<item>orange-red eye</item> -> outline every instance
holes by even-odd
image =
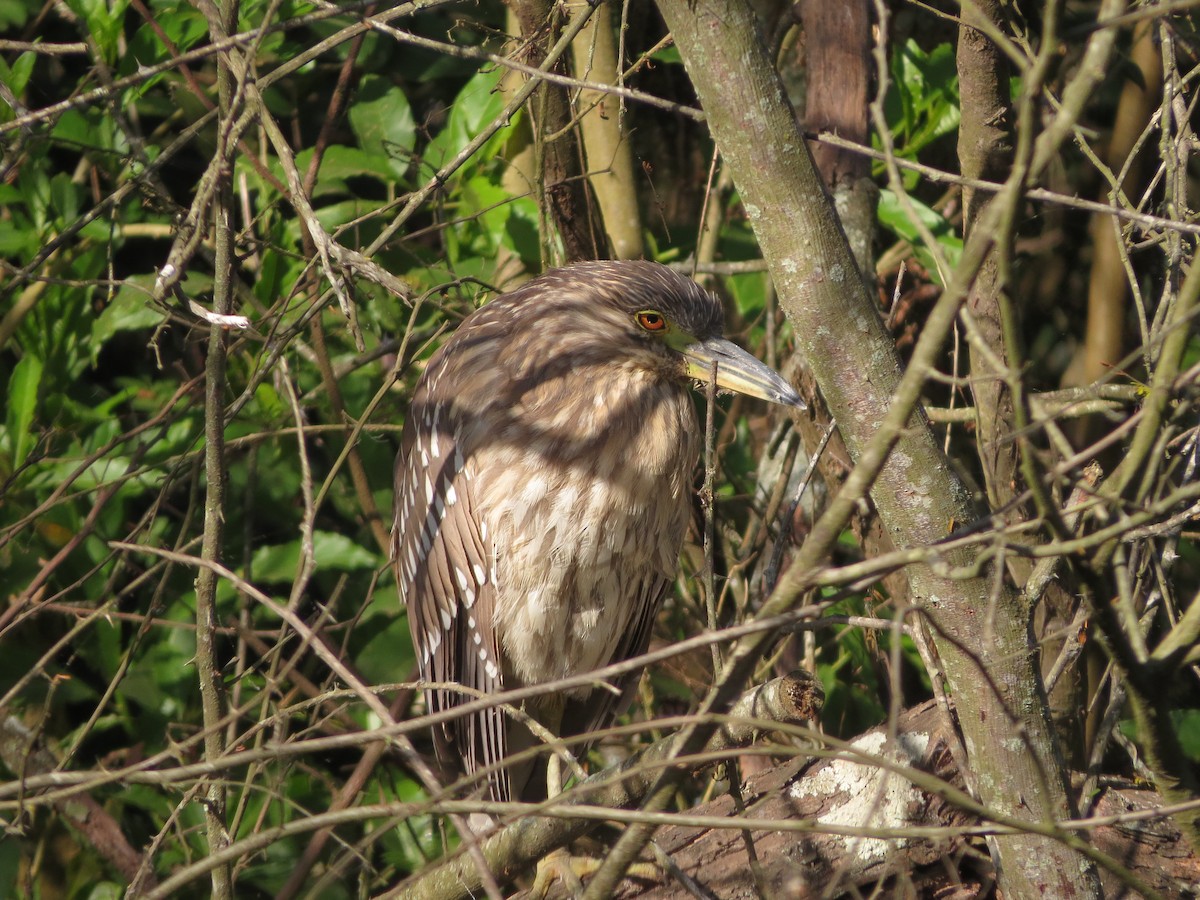
[[[667,327],[667,323],[664,317],[660,313],[650,310],[637,313],[636,319],[639,325],[645,330],[651,332],[664,331]]]

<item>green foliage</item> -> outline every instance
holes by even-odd
[[[1170,720],[1183,753],[1192,764],[1200,764],[1200,709],[1192,708],[1170,710]],[[1120,730],[1125,736],[1141,745],[1143,738],[1139,735],[1136,720],[1128,719],[1120,722]]]
[[[938,139],[956,132],[961,118],[954,48],[950,43],[940,43],[926,53],[914,38],[910,38],[895,49],[891,57],[891,79],[885,101],[885,114],[898,157],[916,160],[920,152]],[[916,173],[909,173],[907,187],[915,186],[917,179]]]
[[[1193,763],[1200,763],[1200,709],[1182,709],[1173,711],[1172,718],[1178,733],[1181,746],[1184,752]]]
[[[210,307],[215,283],[209,244],[190,260],[178,297],[152,303],[156,277],[221,136],[208,111],[215,100],[213,55],[145,76],[145,70],[210,40],[204,13],[192,3],[154,0],[141,12],[123,0],[71,0],[79,32],[52,39],[91,41],[89,62],[131,80],[109,99],[75,104],[1,139],[20,137],[16,176],[0,179],[0,256],[36,277],[0,282],[0,312],[21,306],[10,341],[0,349],[0,570],[17,619],[4,621],[0,676],[6,715],[25,722],[75,770],[116,769],[146,757],[164,769],[201,759],[194,565],[117,547],[123,543],[199,555],[206,486],[203,464],[207,328],[187,312],[185,300]],[[424,298],[419,310],[362,278],[353,287],[368,354],[360,355],[340,313],[316,307],[320,295],[281,161],[261,130],[245,131],[230,172],[237,197],[237,311],[250,316],[250,332],[227,332],[225,565],[285,607],[300,571],[311,575],[291,603],[296,614],[321,632],[303,640],[227,578],[218,583],[216,651],[229,701],[242,710],[230,752],[379,723],[364,707],[341,698],[318,704],[293,686],[337,687],[310,644],[321,639],[372,685],[403,681],[415,671],[406,621],[369,521],[388,516],[393,449],[417,369],[406,365],[393,392],[377,397],[391,364],[374,353],[407,333],[409,357],[430,352],[429,339],[472,306],[504,254],[531,271],[542,265],[536,200],[505,188],[506,150],[525,126],[524,112],[514,113],[469,157],[463,151],[504,109],[503,70],[465,60],[404,56],[372,34],[362,42],[343,112],[318,142],[350,44],[343,40],[284,79],[260,82],[267,108],[285,124],[301,177],[315,169],[310,198],[320,224],[348,246],[364,247],[381,234],[411,193],[444,168],[442,184],[374,258]],[[227,771],[236,840],[329,808],[357,751],[351,748],[329,758],[315,754]],[[206,855],[202,809],[179,788],[103,781],[89,789],[133,848],[155,846],[151,869],[160,879]],[[104,897],[124,892],[106,855],[87,841],[54,872],[27,867],[72,828],[46,807],[19,840],[0,842],[0,881],[26,896]],[[442,830],[430,812],[385,826],[366,820],[339,838],[367,843],[363,885],[392,883],[444,852]],[[242,4],[240,29],[256,30],[269,9],[289,29],[262,34],[255,61],[261,77],[354,22],[346,17],[295,24],[312,6]],[[47,65],[48,57],[27,52],[0,56],[3,86],[31,109],[94,89],[90,65]],[[238,873],[238,893],[276,893],[294,871],[310,835],[275,841]],[[425,794],[405,768],[381,765],[364,789],[363,802],[416,803]],[[479,46],[502,22],[502,9],[493,4],[470,26],[455,17],[456,36]],[[366,492],[349,477],[346,421],[366,424],[353,453],[367,480]],[[34,8],[0,3],[0,27],[23,27]],[[434,11],[408,24],[443,38],[453,21]],[[316,352],[338,374],[336,399],[316,364]],[[355,889],[339,881],[323,886],[321,896],[349,896]],[[326,341],[313,351],[313,316],[321,321]],[[202,878],[178,896],[208,896]],[[311,566],[302,533],[311,516]],[[0,127],[17,114],[0,103]],[[16,760],[0,761],[10,777]]]
[[[961,115],[953,45],[941,42],[927,52],[912,38],[908,38],[891,56],[891,79],[885,101],[884,111],[895,156],[903,160],[920,161],[922,152],[957,131]],[[882,191],[878,209],[879,223],[899,239],[911,244],[917,259],[938,283],[943,283],[948,273],[938,266],[918,226],[924,226],[938,244],[949,267],[956,266],[962,250],[962,242],[954,227],[942,214],[911,194],[918,186],[921,178],[915,170],[901,169],[903,190],[909,195],[905,204],[891,189]],[[884,165],[878,161],[875,166],[876,175],[883,175]],[[877,150],[883,145],[876,134],[873,140]]]
[[[32,355],[22,358],[16,365],[9,382],[5,437],[8,445],[8,467],[10,471],[22,467],[29,453],[33,439],[31,429],[38,403],[38,387],[42,379],[43,365],[38,357]]]
[[[102,103],[81,104],[48,118],[23,138],[19,177],[0,184],[0,255],[41,277],[5,286],[5,304],[23,303],[11,342],[0,350],[0,391],[6,400],[0,434],[0,569],[14,599],[48,604],[8,625],[0,676],[10,707],[83,770],[162,754],[163,766],[196,759],[200,709],[197,685],[195,568],[114,547],[120,541],[198,554],[203,512],[205,329],[185,315],[150,302],[157,273],[218,135],[212,123],[199,127],[181,155],[171,146],[207,109],[178,66],[139,81],[116,98],[139,122],[117,117]],[[307,622],[336,624],[325,639],[373,684],[404,680],[414,671],[411,644],[391,579],[375,590],[388,558],[372,537],[363,500],[342,463],[346,416],[358,418],[375,402],[388,368],[357,353],[338,313],[315,311],[299,223],[288,200],[284,167],[260,134],[248,132],[231,174],[243,194],[238,303],[256,324],[251,341],[230,332],[224,561],[282,605],[303,566],[304,482],[314,494],[311,576],[295,610]],[[497,71],[453,66],[426,83],[394,78],[387,58],[367,49],[367,65],[332,141],[323,146],[311,196],[318,218],[328,230],[351,229],[357,244],[378,235],[401,197],[461,150],[502,108]],[[502,248],[535,265],[540,253],[534,201],[502,192],[502,148],[521,123],[517,115],[449,178],[421,214],[434,239],[384,249],[377,259],[423,292],[467,273],[486,278]],[[260,715],[277,736],[319,725],[326,713],[286,693],[290,667],[320,686],[330,675],[310,651],[282,667],[276,655],[304,649],[274,614],[222,579],[218,588],[218,650],[226,691],[246,714],[235,747],[253,747]],[[127,76],[208,40],[206,20],[194,5],[166,0],[148,4],[156,27],[130,28],[138,19],[127,3],[83,0],[69,5],[102,61]],[[106,784],[91,791],[135,848],[167,829],[152,868],[161,877],[205,855],[201,809],[176,792],[146,785]],[[329,807],[339,788],[336,760],[272,766],[262,784],[246,766],[231,771],[230,810],[238,810],[239,838]],[[404,303],[364,284],[358,297],[363,330],[372,348],[411,327],[415,349],[475,292],[444,289],[414,318]],[[313,113],[296,119],[296,165],[308,172],[343,44],[329,58],[266,90],[268,107],[290,117],[299,97]],[[355,452],[369,475],[369,499],[387,514],[393,441],[415,373],[407,369],[395,394],[383,398]],[[393,880],[442,852],[437,828],[426,814],[376,836],[378,870]],[[49,891],[54,876],[16,870],[68,826],[44,815],[23,841],[1,843],[0,878],[31,896]],[[88,88],[83,70],[68,69],[49,81],[35,53],[0,59],[0,75],[11,93],[44,104],[48,88],[68,94]],[[239,891],[275,893],[291,875],[308,839],[304,834],[273,844],[239,874]],[[84,842],[84,852],[65,864],[61,896],[99,897],[122,893],[104,856]],[[264,39],[258,61],[264,71],[337,30],[329,21]],[[336,403],[294,328],[315,313],[325,320],[327,360],[340,373]],[[368,788],[374,801],[411,802],[422,796],[410,774],[391,772]],[[203,252],[190,265],[180,292],[203,307],[211,302],[214,276]],[[445,103],[449,113],[439,126],[418,119],[409,95]],[[280,334],[289,374],[277,371],[262,338]],[[245,628],[278,649],[238,649],[238,628]],[[257,28],[266,5],[242,5],[243,27]],[[0,7],[0,20],[20,25],[25,8]],[[292,378],[300,409],[298,420],[281,379]],[[211,84],[210,58],[190,70]],[[377,725],[359,708],[349,708],[350,721]],[[202,881],[182,896],[206,896]],[[423,26],[445,32],[435,14]],[[286,19],[312,10],[278,10]]]
[[[378,555],[367,550],[344,535],[318,531],[312,535],[312,557],[316,571],[353,571],[359,569],[372,569],[379,564]],[[303,548],[300,539],[279,545],[261,546],[255,550],[252,561],[252,568],[256,580],[267,583],[290,583],[296,578],[302,559]]]
[[[918,260],[939,284],[944,284],[946,273],[937,263],[936,258],[924,242],[924,236],[914,223],[914,219],[932,234],[940,248],[943,257],[950,268],[956,266],[961,256],[963,244],[961,239],[947,219],[911,195],[904,202],[890,189],[881,189],[877,212],[879,222],[898,237],[910,243]]]
[[[129,0],[68,0],[68,5],[83,21],[87,32],[95,43],[104,61],[110,65],[116,62],[119,51],[118,39],[124,28],[124,16]]]
[[[846,626],[837,628],[833,639],[823,642],[817,657],[817,673],[827,696],[821,718],[823,727],[834,736],[850,738],[884,721],[887,711],[883,700],[900,685],[886,683],[886,669],[882,661],[890,656],[894,634],[889,631],[869,632],[860,628]],[[828,610],[829,615],[870,615],[875,611],[868,606],[866,599],[857,597],[833,603]],[[924,672],[911,639],[902,636],[901,657],[916,672]]]
[[[358,100],[348,111],[348,118],[360,148],[366,153],[380,157],[361,171],[390,171],[396,179],[402,180],[410,168],[417,135],[412,109],[402,89],[379,76],[368,76],[358,84]]]

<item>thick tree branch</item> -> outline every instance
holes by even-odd
[[[540,181],[535,187],[545,224],[554,226],[543,234],[545,261],[555,264],[597,258],[601,255],[597,245],[598,229],[593,221],[585,187],[582,151],[578,130],[574,127],[566,89],[545,81],[538,86],[527,109],[531,122],[536,157],[541,160]],[[558,38],[559,18],[554,4],[541,0],[509,0],[510,6],[520,25],[522,38],[538,57],[544,55]],[[560,75],[565,65],[559,62]],[[561,248],[554,236],[561,240]]]
[[[624,106],[618,97],[599,91],[581,88],[576,103],[580,117],[580,129],[587,166],[587,176],[599,208],[612,259],[637,259],[643,256],[642,231],[632,153],[625,123]],[[591,19],[572,43],[574,72],[581,79],[614,84],[619,82],[622,61],[618,60],[613,18],[614,1],[607,0],[598,4]]]

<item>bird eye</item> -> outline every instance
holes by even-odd
[[[656,332],[665,330],[667,326],[666,320],[662,314],[653,310],[647,310],[637,313],[636,320],[640,327],[649,332]]]

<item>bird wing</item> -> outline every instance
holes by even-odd
[[[394,563],[400,594],[404,601],[423,679],[435,682],[455,682],[487,696],[503,690],[496,634],[493,628],[495,579],[490,540],[481,529],[468,464],[458,435],[435,405],[425,403],[419,391],[411,409],[395,471]],[[470,774],[501,761],[506,753],[506,724],[501,709],[493,707],[447,723],[435,732],[442,762]],[[439,687],[425,692],[430,713],[450,710],[477,697]],[[492,798],[507,801],[509,794],[508,774],[500,769],[490,780]]]

